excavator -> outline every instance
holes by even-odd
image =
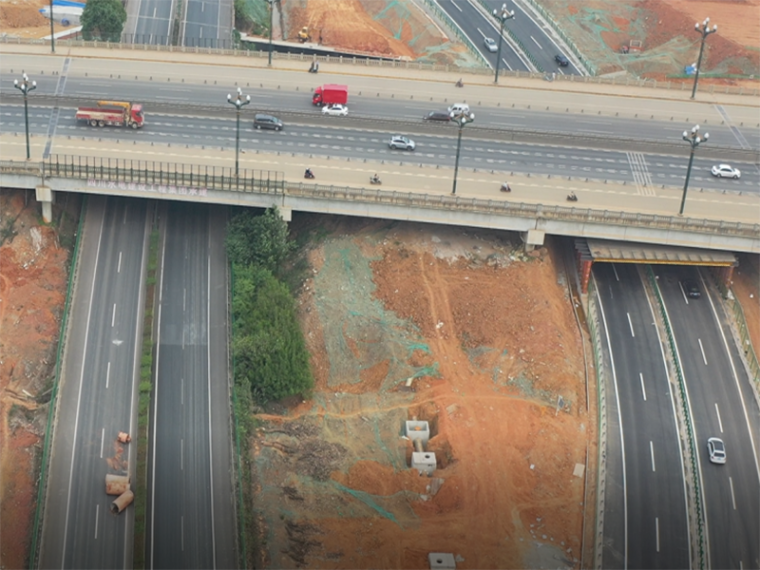
[[[305,43],[311,41],[311,37],[309,28],[308,26],[304,26],[298,33],[298,39],[300,43]]]

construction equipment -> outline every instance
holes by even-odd
[[[300,43],[303,43],[311,41],[311,37],[309,28],[308,26],[304,26],[298,33],[298,39]]]
[[[91,126],[105,127],[105,125],[130,127],[133,129],[141,128],[144,124],[144,117],[142,105],[128,102],[116,101],[97,101],[97,107],[78,107],[75,117],[78,121],[85,122]]]
[[[642,49],[642,45],[643,47],[642,41],[638,40],[630,40],[628,44],[621,46],[620,51],[622,54],[639,53]]]

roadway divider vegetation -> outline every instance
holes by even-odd
[[[159,231],[155,224],[150,236],[147,274],[146,279],[146,298],[143,324],[138,404],[137,434],[133,440],[137,444],[136,472],[135,476],[133,568],[137,570],[145,568],[146,522],[147,518],[149,419],[151,398],[153,385],[153,324],[156,278],[158,263]]]
[[[253,508],[252,463],[246,450],[257,425],[254,414],[258,406],[290,396],[310,397],[314,384],[304,337],[297,318],[295,297],[287,283],[292,280],[293,270],[287,271],[286,266],[299,270],[299,263],[285,263],[296,248],[295,242],[289,238],[287,224],[283,221],[277,208],[272,208],[257,216],[249,209],[243,210],[229,221],[226,243],[227,252],[232,268],[232,336],[233,400],[236,449],[241,477],[238,488],[240,543],[244,563],[248,566],[247,551],[254,553],[260,546],[256,515]],[[246,538],[252,538],[251,550],[247,549]]]

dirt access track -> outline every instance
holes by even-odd
[[[516,235],[450,227],[321,218],[331,235],[310,255],[314,273],[299,300],[318,386],[313,398],[290,409],[259,416],[263,423],[255,442],[256,507],[265,548],[254,565],[275,568],[428,568],[428,552],[453,553],[459,568],[580,567],[586,455],[595,464],[596,421],[586,411],[586,384],[580,327],[573,315],[562,262],[543,249],[532,258],[519,253],[521,246]],[[432,436],[426,450],[435,452],[438,468],[430,479],[408,467],[413,445],[403,435],[405,420],[428,420]]]

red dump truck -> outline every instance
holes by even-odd
[[[337,104],[346,105],[348,98],[348,87],[344,85],[330,84],[323,85],[325,86],[317,87],[314,91],[312,101],[313,105],[320,106]]]
[[[97,101],[97,107],[79,107],[75,117],[77,121],[85,122],[92,126],[119,126],[130,127],[133,129],[141,128],[144,124],[143,105],[128,102],[114,101]]]

